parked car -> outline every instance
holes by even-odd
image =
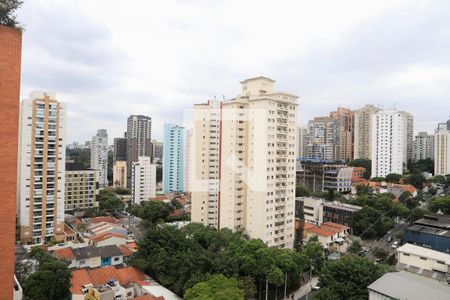
[[[392,245],[392,249],[396,249],[399,245],[399,241],[395,241]]]

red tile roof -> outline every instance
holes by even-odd
[[[96,223],[106,222],[115,224],[119,222],[119,220],[113,217],[107,216],[103,216],[105,217],[94,217],[90,219],[92,224],[98,224]]]
[[[335,228],[342,231],[345,230],[349,229],[348,228],[347,226],[339,224],[332,222],[326,222],[321,224],[323,225],[321,226],[327,226]]]
[[[118,233],[112,232],[107,232],[103,233],[90,237],[90,240],[94,242],[100,242],[108,239],[112,237],[116,237],[126,239],[126,236],[123,235]]]
[[[326,222],[319,226],[315,226],[313,225],[312,227],[308,228],[305,227],[305,231],[309,233],[312,233],[318,235],[327,237],[332,236],[345,230],[348,229],[347,227],[342,225],[330,222]]]
[[[139,296],[132,299],[137,300],[165,300],[165,298],[163,296],[155,297],[151,295],[141,295],[143,296]]]
[[[123,244],[125,245],[119,245],[118,247],[121,252],[124,255],[122,256],[128,257],[130,256],[135,252],[126,245],[128,244]]]
[[[54,252],[54,256],[60,259],[72,260],[76,258],[75,257],[71,248],[69,247],[67,248],[56,249]]]
[[[107,266],[107,267],[92,269],[79,269],[72,271],[72,277],[71,282],[72,286],[70,290],[72,294],[83,294],[81,290],[82,286],[89,284],[96,285],[103,285],[112,279],[119,282],[121,286],[129,283],[134,282],[142,281],[145,277],[143,273],[131,266],[123,268],[117,269],[113,266]]]
[[[169,198],[167,196],[163,195],[161,196],[151,197],[150,200],[154,200],[158,201],[169,200]]]

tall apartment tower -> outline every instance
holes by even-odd
[[[153,161],[156,162],[161,162],[163,158],[163,142],[160,142],[155,139],[153,139],[152,142],[152,153]]]
[[[119,161],[119,160],[114,163],[113,168],[113,187],[116,188],[121,188],[126,189],[127,187],[127,166],[126,161]]]
[[[439,123],[437,128],[435,131],[435,145],[434,163],[435,175],[445,175],[450,174],[450,122],[445,123]]]
[[[152,157],[151,130],[151,118],[147,116],[139,115],[131,115],[127,121],[127,129],[126,136],[127,140],[126,144],[126,157],[128,172],[128,182],[131,183],[131,175],[133,162],[137,162],[140,156],[145,156]]]
[[[14,281],[15,241],[17,183],[17,164],[18,142],[20,84],[21,63],[22,31],[19,29],[0,25],[0,102],[2,106],[0,113],[0,135],[1,139],[0,152],[0,194],[2,197],[2,202],[0,206],[0,227],[2,230],[2,239],[0,249],[0,272],[2,279],[0,282],[0,299],[13,299]]]
[[[292,248],[294,239],[295,181],[295,172],[297,152],[297,95],[273,91],[274,81],[263,76],[242,81],[242,93],[235,98],[224,102],[212,101],[194,106],[193,158],[192,199],[192,220],[218,228],[243,229],[253,238],[260,238],[269,246]]]
[[[301,124],[297,127],[298,133],[298,157],[302,158],[306,158],[307,156],[307,125]]]
[[[193,155],[192,151],[193,147],[193,130],[194,129],[190,128],[186,130],[185,143],[185,152],[184,159],[185,159],[184,166],[184,185],[185,191],[190,192],[191,192],[191,185],[193,162]]]
[[[184,192],[184,164],[185,128],[181,126],[173,124],[164,124],[164,134],[163,174],[163,193],[176,192]]]
[[[307,151],[306,158],[314,158],[327,160],[331,160],[336,159],[336,146],[338,139],[338,128],[336,120],[335,120],[327,116],[322,117],[315,117],[310,121],[308,122],[307,135],[307,145],[306,147]]]
[[[126,152],[127,146],[126,133],[125,133],[123,138],[114,138],[113,145],[113,164],[117,161],[126,161]]]
[[[409,113],[403,111],[391,110],[384,110],[377,113],[373,116],[372,155],[372,177],[384,177],[390,173],[403,174],[409,161],[412,159],[413,116]]]
[[[151,163],[151,158],[147,156],[142,156],[138,158],[138,161],[133,163],[132,168],[132,186],[131,184],[132,199],[133,203],[138,204],[142,201],[149,200],[150,197],[156,197],[156,165]]]
[[[108,187],[107,169],[108,171],[108,137],[106,129],[98,129],[96,135],[92,137],[91,148],[91,159],[90,163],[91,165],[91,169],[99,171],[99,184],[101,188]]]
[[[354,159],[371,159],[372,153],[373,117],[380,109],[372,105],[367,105],[360,109],[354,111]]]
[[[30,244],[41,244],[54,238],[59,242],[64,239],[65,169],[65,139],[66,117],[66,104],[58,101],[54,93],[34,91],[30,95],[30,99],[22,100],[20,115],[19,152],[18,177],[19,181],[18,188],[18,198],[20,215],[20,238],[23,243]]]
[[[419,132],[417,136],[415,137],[413,145],[413,150],[414,160],[416,160],[414,161],[431,158],[429,159],[434,159],[434,136],[433,134],[429,134],[426,132]]]
[[[330,113],[330,117],[336,122],[337,130],[337,141],[335,147],[336,159],[340,159],[345,161],[349,161],[353,160],[354,154],[354,113],[350,110],[342,107],[338,107],[336,111]]]

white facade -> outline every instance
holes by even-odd
[[[445,175],[450,174],[450,131],[446,123],[439,123],[435,133],[435,175]]]
[[[156,165],[151,163],[151,158],[147,156],[140,156],[137,162],[133,162],[132,167],[132,197],[133,203],[138,204],[142,201],[148,200],[156,195]]]
[[[253,238],[260,238],[269,246],[292,248],[294,237],[295,181],[295,173],[297,150],[297,96],[285,93],[273,91],[273,80],[263,77],[259,77],[242,81],[242,93],[232,100],[221,102],[213,101],[194,107],[194,155],[193,164],[195,168],[192,181],[198,183],[192,187],[192,221],[219,228],[244,229]]]
[[[396,251],[396,255],[398,263],[409,266],[413,266],[419,269],[431,271],[438,271],[438,272],[450,274],[450,254],[445,253],[434,250],[411,244],[407,243],[399,247]]]
[[[108,186],[107,172],[108,162],[108,137],[106,129],[98,129],[97,134],[92,137],[91,148],[91,169],[98,170],[99,172],[99,181],[100,187],[104,187]]]
[[[192,151],[193,147],[192,142],[193,144],[193,129],[191,128],[186,130],[185,148],[185,152],[184,159],[185,159],[184,166],[185,164],[184,173],[184,179],[185,191],[190,192],[191,192],[191,185],[190,185],[192,174],[191,175],[192,169],[192,163],[193,155]]]
[[[298,154],[297,156],[301,158],[306,158],[307,154],[307,125],[303,124],[301,124],[297,127],[298,141],[297,139],[298,143]]]
[[[47,93],[35,91],[30,94],[30,99],[23,100],[21,104],[20,117],[18,176],[18,211],[20,227],[20,239],[24,243],[40,244],[51,239],[55,236],[57,240],[63,238],[64,230],[65,152],[66,104],[57,101],[54,93]]]
[[[412,142],[413,116],[409,113],[401,111],[391,110],[384,110],[377,113],[373,116],[372,153],[372,173],[371,177],[384,177],[390,173],[403,174],[405,168],[409,159],[412,159]]]

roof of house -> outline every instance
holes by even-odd
[[[106,222],[115,224],[119,222],[119,220],[113,217],[109,216],[101,216],[99,217],[94,217],[90,218],[90,222],[93,224],[96,224],[102,222]]]
[[[122,254],[123,256],[127,257],[131,256],[134,252],[136,250],[132,250],[129,246],[128,248],[127,244],[123,244],[125,245],[119,245],[118,248]]]
[[[349,228],[345,226],[331,222],[326,222],[318,226],[311,225],[313,226],[308,228],[305,226],[304,230],[309,233],[327,237],[332,236],[345,230]],[[307,224],[309,223],[305,223],[305,225]]]
[[[409,184],[403,184],[387,183],[387,187],[388,189],[391,188],[391,189],[394,188],[400,189],[406,192],[406,191],[412,193],[416,192],[416,188],[413,185]]]
[[[90,237],[90,240],[94,242],[100,242],[108,239],[114,237],[119,238],[126,239],[126,236],[123,235],[118,233],[112,232],[107,232],[103,233]]]
[[[368,289],[379,293],[394,299],[423,300],[423,299],[444,300],[448,300],[450,293],[450,286],[442,284],[438,281],[408,272],[399,272],[387,273],[367,287]]]
[[[76,233],[71,227],[66,224],[64,224],[64,233],[67,235],[76,235]]]
[[[100,247],[96,248],[99,250],[101,258],[105,258],[117,256],[121,256],[123,255],[119,248],[115,245],[109,245],[107,246]]]
[[[92,245],[84,247],[71,249],[74,255],[77,260],[89,258],[93,257],[100,256],[100,252],[99,249]]]
[[[407,243],[396,249],[397,253],[398,252],[406,253],[411,255],[415,255],[432,259],[445,262],[448,265],[450,265],[450,254],[446,254],[446,253],[419,246],[413,244]]]
[[[348,229],[348,227],[347,226],[332,222],[325,222],[320,225],[325,226],[326,226],[330,227],[335,228],[340,231],[343,231]]]
[[[60,259],[72,260],[75,259],[75,256],[72,250],[72,248],[68,247],[66,248],[64,248],[56,249],[53,253],[54,256]]]
[[[165,300],[165,298],[161,296],[159,297],[155,297],[151,295],[141,295],[143,296],[139,296],[132,299],[137,300]]]
[[[144,280],[145,276],[143,273],[131,266],[123,268],[116,268],[113,266],[107,266],[107,267],[92,269],[79,269],[72,271],[72,278],[71,280],[72,286],[70,290],[72,294],[84,294],[81,290],[83,286],[88,284],[97,285],[103,285],[112,280],[119,281],[120,284],[123,285],[130,283]]]

